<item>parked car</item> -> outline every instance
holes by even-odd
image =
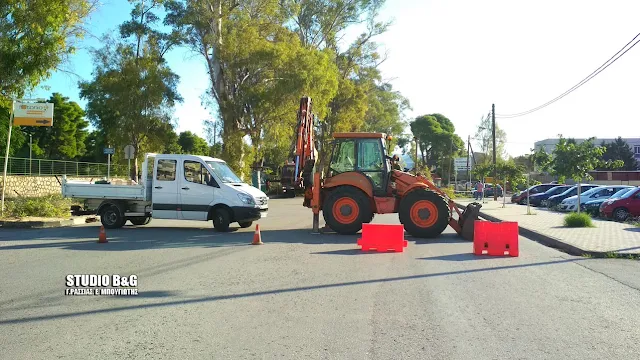
[[[494,195],[494,191],[493,186],[492,184],[484,184],[483,190],[485,199],[486,198],[495,196]],[[497,196],[502,198],[503,194],[503,188],[499,185],[497,185]],[[477,190],[474,190],[473,193],[474,197],[476,196]]]
[[[619,199],[621,196],[634,189],[633,185],[623,188],[615,193],[609,198],[600,198],[593,200],[591,200],[581,204],[581,211],[584,211],[593,216],[598,216],[600,212],[600,208],[602,204],[608,200]]]
[[[531,206],[543,206],[542,203],[546,201],[550,196],[558,195],[571,187],[570,185],[560,185],[551,188],[545,192],[531,195],[529,197],[529,202]],[[524,199],[526,205],[526,195]]]
[[[534,194],[543,193],[549,190],[554,187],[558,186],[558,184],[549,183],[545,184],[540,184],[532,186],[525,190],[519,193],[513,195],[511,199],[512,203],[526,204],[527,193],[531,194],[529,197]]]
[[[619,186],[599,186],[583,192],[579,197],[580,203],[583,204],[589,200],[600,199],[607,199],[620,190],[625,187],[631,187],[627,186],[617,185]],[[576,211],[578,210],[578,195],[574,195],[567,198],[562,201],[558,207],[558,210],[565,212]]]
[[[609,199],[602,204],[600,210],[600,215],[605,218],[609,219],[613,219],[617,221],[623,221],[631,217],[636,217],[640,216],[640,188],[636,187],[616,199]]]
[[[549,197],[546,204],[548,208],[555,208],[560,205],[562,201],[571,196],[577,195],[577,185],[575,185],[570,188],[566,190],[563,193]],[[593,188],[599,187],[599,185],[593,184],[581,184],[581,194]]]

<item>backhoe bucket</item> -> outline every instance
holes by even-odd
[[[458,221],[458,225],[460,226],[461,230],[460,234],[465,240],[472,241],[474,240],[474,225],[479,215],[479,211],[482,206],[481,204],[474,202],[475,203],[468,204]]]

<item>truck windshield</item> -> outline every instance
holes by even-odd
[[[216,176],[221,179],[222,182],[227,183],[241,183],[242,181],[228,166],[226,163],[217,161],[207,161],[207,163],[212,169]]]

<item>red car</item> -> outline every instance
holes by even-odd
[[[640,216],[640,188],[636,188],[628,192],[619,198],[605,201],[600,208],[600,216],[618,221],[624,221],[630,217],[636,217]]]

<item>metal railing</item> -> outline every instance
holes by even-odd
[[[10,157],[8,162],[7,175],[27,175],[36,176],[57,175],[80,176],[106,176],[108,171],[108,165],[105,163],[80,162],[55,160],[20,158]],[[128,167],[112,163],[109,171],[111,176],[122,175],[126,175]]]

